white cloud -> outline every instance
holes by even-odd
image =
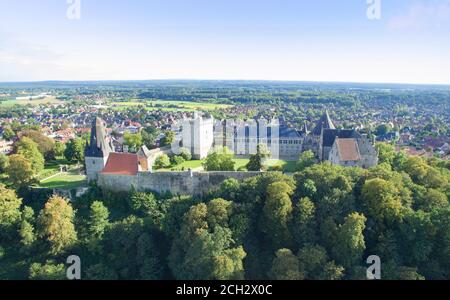
[[[446,0],[445,2],[435,3],[416,3],[410,6],[406,14],[394,16],[388,22],[388,28],[394,30],[419,30],[440,27],[450,25],[450,3]]]

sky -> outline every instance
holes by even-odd
[[[450,0],[215,0],[0,0],[0,82],[59,80],[131,80],[176,79],[269,80],[450,84]],[[370,19],[367,12],[373,1],[381,3],[380,19]],[[80,1],[79,19],[72,5]]]

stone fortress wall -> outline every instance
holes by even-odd
[[[155,173],[147,172],[139,172],[137,176],[125,175],[99,174],[98,183],[102,188],[112,191],[121,192],[121,191],[128,192],[133,188],[138,191],[150,191],[158,193],[164,193],[169,192],[175,195],[196,195],[200,196],[206,194],[212,189],[219,187],[221,183],[227,179],[232,178],[239,180],[239,181],[260,175],[262,172],[197,172],[188,171],[184,172],[159,172]]]

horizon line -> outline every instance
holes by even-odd
[[[334,81],[326,80],[322,81],[314,80],[293,80],[271,79],[214,79],[184,78],[165,78],[163,79],[99,79],[77,80],[37,80],[13,81],[0,81],[0,84],[28,84],[49,83],[53,82],[58,83],[79,83],[112,82],[146,82],[169,81],[185,81],[200,82],[204,81],[217,82],[267,82],[290,83],[305,83],[328,84],[351,84],[386,85],[400,85],[423,86],[437,86],[450,87],[450,83],[422,83],[400,82],[353,81]]]

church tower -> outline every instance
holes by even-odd
[[[336,129],[330,117],[327,109],[322,116],[316,124],[315,128],[311,132],[307,132],[305,136],[303,151],[311,150],[315,155],[318,159],[323,160],[322,154],[323,150],[322,148],[323,136],[323,131],[327,129]],[[305,123],[305,131],[307,129]]]
[[[322,135],[322,131],[325,129],[336,129],[329,115],[328,110],[325,111],[325,112],[317,123],[316,126],[312,132],[314,136],[318,136]]]
[[[110,153],[114,152],[112,142],[107,140],[107,136],[104,121],[97,117],[92,124],[90,142],[86,146],[85,153],[85,157],[86,173],[88,182],[94,181],[98,180],[98,174],[102,171],[105,166],[108,159]]]

